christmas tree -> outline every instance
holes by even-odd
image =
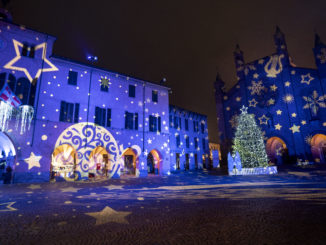
[[[247,114],[247,107],[243,106],[241,110],[241,114],[238,116],[238,120],[235,135],[234,143],[233,148],[234,152],[239,152],[241,158],[242,168],[267,167],[268,165],[268,158],[266,152],[263,136],[261,130],[257,125],[253,114]]]

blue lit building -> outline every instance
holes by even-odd
[[[224,83],[218,75],[215,84],[215,93],[219,132],[222,155],[225,165],[226,154],[230,151],[240,107],[244,105],[248,107],[248,112],[254,114],[258,125],[262,128],[266,144],[266,150],[271,162],[278,165],[287,162],[326,162],[326,54],[326,47],[317,34],[315,38],[315,46],[313,50],[317,69],[296,67],[292,62],[287,49],[284,35],[277,26],[274,38],[276,48],[275,53],[245,64],[243,53],[237,45],[234,56],[238,82],[228,91],[224,91]]]
[[[161,85],[130,77],[103,69],[54,56],[52,52],[55,37],[14,24],[8,18],[8,13],[2,11],[0,23],[0,96],[0,124],[1,128],[0,137],[1,162],[13,168],[14,182],[27,182],[48,181],[52,179],[63,179],[70,181],[90,178],[99,176],[118,177],[122,174],[129,174],[137,176],[146,176],[150,174],[166,175],[175,169],[175,162],[170,160],[174,155],[171,149],[182,151],[182,146],[176,147],[172,145],[169,123],[169,88]],[[198,150],[198,159],[204,153]],[[205,121],[205,136],[207,141],[207,130]],[[192,162],[189,168],[193,168]]]

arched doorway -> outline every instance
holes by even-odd
[[[64,179],[70,181],[75,180],[76,176],[75,174],[77,159],[77,155],[76,151],[71,145],[67,144],[64,144],[59,146],[53,151],[52,155],[52,159],[51,163],[50,170],[51,175],[50,176],[51,180],[55,180]]]
[[[311,150],[313,158],[316,162],[326,163],[326,135],[322,134],[317,134],[313,136],[311,140]]]
[[[162,166],[162,158],[160,152],[155,149],[154,149],[148,154],[147,159],[147,165],[148,173],[151,174],[159,174]]]
[[[122,171],[121,169],[122,174],[132,175],[136,175],[136,171],[137,167],[136,163],[137,159],[137,155],[135,151],[131,148],[128,148],[123,152],[122,156],[123,160],[123,164]]]
[[[14,168],[16,153],[15,147],[14,146],[11,140],[5,133],[1,132],[0,133],[0,177],[4,176],[2,175],[8,170],[6,170],[9,165],[12,171],[13,167]],[[11,181],[11,179],[9,179],[9,184]],[[3,182],[1,181],[0,181],[1,184]]]
[[[89,157],[89,178],[91,178],[97,176],[108,176],[108,171],[110,167],[109,164],[109,155],[105,148],[101,147],[103,146],[98,146],[92,151]]]
[[[268,139],[266,143],[266,151],[270,161],[271,162],[276,165],[280,165],[286,163],[286,162],[288,158],[288,151],[287,147],[285,143],[281,138],[277,137],[272,137]]]

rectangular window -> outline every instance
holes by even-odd
[[[205,131],[205,123],[201,122],[201,133],[204,133]]]
[[[173,128],[173,117],[171,114],[169,117],[170,128]]]
[[[72,123],[74,118],[74,103],[68,103],[64,101],[61,101],[60,112],[60,114],[59,121],[64,122],[68,122]],[[78,109],[79,111],[79,108]]]
[[[176,144],[178,148],[180,145],[180,135],[176,135]]]
[[[126,111],[125,114],[125,129],[133,129],[134,127],[133,128],[134,124],[134,113],[131,113]]]
[[[138,130],[138,113],[135,113],[134,116],[135,130]]]
[[[186,141],[186,148],[187,148],[191,147],[188,145],[190,145],[189,140],[189,136],[187,136],[185,137]]]
[[[94,123],[99,125],[105,127],[106,123],[106,110],[105,108],[95,107],[95,116]]]
[[[108,108],[107,111],[107,118],[106,125],[107,127],[111,127],[111,119],[112,121],[111,116],[111,109]]]
[[[188,131],[189,130],[188,119],[185,119],[185,130]]]
[[[134,98],[135,97],[136,87],[133,85],[129,85],[129,97],[133,97]]]
[[[205,152],[206,149],[206,142],[204,138],[202,140],[202,147]]]
[[[78,123],[79,121],[79,103],[75,103],[75,107],[74,118],[74,123]]]
[[[179,122],[178,117],[175,116],[174,119],[174,127],[175,129],[179,128],[179,123],[178,125]]]
[[[68,84],[73,85],[77,85],[77,81],[78,73],[74,71],[69,71],[68,78]]]
[[[157,132],[157,117],[155,117],[151,115],[149,117],[149,131],[152,132]]]
[[[156,90],[152,90],[152,102],[158,102],[158,91]]]
[[[197,151],[198,145],[198,138],[196,137],[195,136],[194,141],[195,148]]]

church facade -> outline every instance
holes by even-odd
[[[171,158],[171,148],[175,148],[170,141],[169,114],[169,87],[138,79],[67,59],[54,56],[52,52],[55,37],[26,28],[4,19],[0,21],[0,99],[0,123],[1,161],[13,169],[13,182],[27,182],[48,181],[52,179],[63,179],[69,181],[92,178],[97,176],[118,177],[123,173],[141,177],[150,174],[166,175],[175,170],[176,163]],[[199,148],[199,155],[203,154]]]
[[[271,163],[278,165],[286,163],[308,162],[326,163],[326,51],[326,46],[316,34],[313,51],[317,69],[296,67],[292,62],[288,53],[284,35],[277,26],[274,38],[276,48],[275,53],[245,64],[243,53],[237,44],[234,56],[238,82],[228,91],[224,91],[224,83],[218,75],[215,84],[215,96],[222,158],[226,160],[226,154],[231,151],[234,134],[240,109],[243,105],[248,107],[248,113],[254,114],[257,123],[262,129],[266,146],[266,150]]]

